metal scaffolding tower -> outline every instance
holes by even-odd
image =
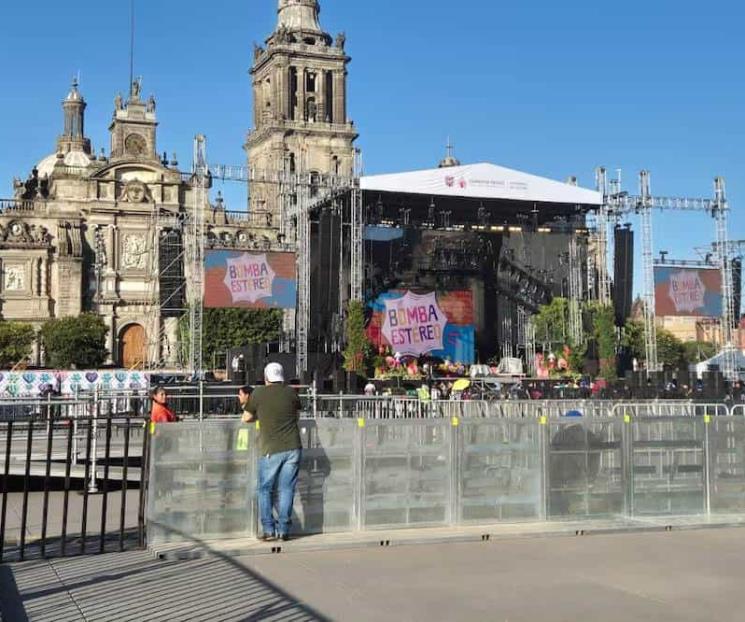
[[[310,327],[310,314],[311,298],[310,294],[311,254],[310,240],[311,236],[309,196],[310,192],[310,178],[296,184],[297,208],[297,260],[298,282],[298,296],[296,314],[296,370],[299,376],[308,370],[308,342]]]
[[[597,294],[598,300],[603,306],[611,303],[611,281],[609,276],[608,259],[609,238],[608,234],[609,224],[609,202],[607,170],[601,167],[596,170],[596,189],[602,196],[602,202],[598,210],[596,218],[596,255],[597,283]]]
[[[733,302],[732,273],[727,251],[729,247],[727,217],[729,208],[726,198],[724,181],[721,177],[715,180],[715,199],[668,197],[656,197],[651,194],[650,174],[646,171],[642,171],[639,176],[640,192],[638,196],[631,196],[621,190],[620,183],[612,189],[608,199],[608,217],[617,223],[624,214],[635,213],[640,216],[642,233],[642,256],[645,338],[648,373],[660,370],[657,349],[655,314],[654,259],[652,210],[702,212],[710,214],[715,220],[717,249],[724,249],[718,252],[718,262],[722,275],[723,314],[722,321],[723,340],[726,357],[726,362],[722,370],[727,379],[732,380],[736,374],[732,326]]]
[[[359,178],[360,161],[358,152],[353,177],[293,171],[287,161],[282,171],[258,171],[244,166],[208,165],[206,139],[202,134],[195,137],[191,175],[188,179],[192,189],[190,204],[182,215],[167,213],[156,207],[152,212],[149,274],[150,326],[151,344],[148,357],[151,369],[163,365],[162,345],[164,337],[163,308],[166,303],[161,294],[164,267],[160,251],[163,241],[160,236],[165,229],[178,231],[184,243],[181,255],[166,260],[166,264],[180,259],[186,269],[185,282],[190,328],[188,350],[185,357],[186,367],[197,377],[203,376],[203,335],[204,263],[208,229],[206,219],[209,209],[209,191],[213,180],[236,182],[251,185],[256,184],[271,188],[279,206],[278,222],[254,223],[249,219],[248,227],[269,228],[278,230],[277,243],[284,251],[291,247],[297,254],[298,297],[296,310],[285,319],[290,322],[294,338],[298,375],[308,371],[308,355],[311,309],[311,216],[324,205],[347,206],[339,208],[343,218],[342,234],[347,240],[341,245],[350,255],[343,260],[350,270],[340,270],[340,292],[346,292],[354,300],[362,300],[364,275],[363,238],[364,218]],[[290,340],[286,339],[284,351],[290,351]]]
[[[639,175],[640,190],[639,213],[641,222],[644,307],[643,307],[646,360],[648,373],[656,372],[661,370],[658,355],[656,321],[655,314],[656,302],[654,280],[654,252],[652,214],[651,209],[652,201],[649,171],[641,171]]]
[[[583,329],[581,307],[581,300],[583,299],[582,266],[579,243],[575,233],[570,240],[569,261],[569,335],[574,347],[579,346],[583,340]]]
[[[723,359],[722,372],[726,379],[733,381],[737,378],[736,355],[733,337],[734,296],[732,276],[732,265],[729,259],[728,218],[728,206],[724,179],[718,176],[715,180],[715,200],[713,213],[716,223],[716,242],[719,264],[722,275],[722,288],[723,306],[722,327]]]
[[[364,262],[364,247],[363,240],[364,218],[362,202],[362,193],[359,182],[362,173],[361,168],[361,155],[359,150],[355,150],[354,179],[351,185],[351,272],[350,280],[351,284],[351,301],[363,301]]]
[[[192,216],[190,220],[188,243],[188,257],[190,265],[190,273],[188,273],[190,322],[190,343],[188,368],[196,379],[204,376],[203,353],[203,313],[204,291],[205,217],[209,200],[210,173],[207,162],[206,139],[202,134],[195,136],[192,168],[193,194]]]

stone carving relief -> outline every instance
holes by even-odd
[[[149,201],[149,194],[147,186],[143,183],[137,180],[133,180],[126,183],[122,190],[119,200],[131,203],[141,203]]]
[[[5,267],[4,276],[4,291],[24,291],[26,288],[26,275],[24,266],[20,265],[9,265]]]
[[[0,226],[0,242],[6,247],[20,248],[35,247],[45,247],[50,245],[51,241],[51,236],[46,228],[42,226],[30,225],[23,221],[15,220],[4,226]]]
[[[122,265],[124,269],[131,270],[146,270],[147,248],[147,243],[144,235],[136,234],[126,234],[123,239],[122,248]]]

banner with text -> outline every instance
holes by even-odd
[[[654,270],[656,306],[655,313],[659,316],[676,316],[721,317],[723,309],[722,286],[721,272],[717,269],[693,268],[670,266],[656,266]]]
[[[392,351],[403,355],[418,356],[426,354],[468,364],[474,362],[475,350],[475,333],[472,295],[470,291],[434,292],[419,294],[409,291],[392,290],[383,294],[372,303],[373,315],[367,330],[369,339],[377,345],[388,345]]]
[[[272,308],[295,309],[297,297],[296,258],[294,253],[232,251],[224,250],[215,250],[206,252],[205,267],[205,294],[204,305],[208,308]]]

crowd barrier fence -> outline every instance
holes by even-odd
[[[300,421],[304,452],[295,503],[294,530],[296,534],[369,531],[382,529],[597,519],[637,519],[679,516],[745,515],[745,417],[717,416],[633,416],[628,412],[618,417],[513,417],[402,419],[398,420],[318,418]],[[233,420],[157,426],[153,434],[148,513],[148,544],[249,537],[257,534],[255,492],[258,431]]]

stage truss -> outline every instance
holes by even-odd
[[[203,363],[204,263],[207,240],[207,215],[213,212],[208,192],[214,180],[247,184],[249,192],[253,183],[272,188],[279,209],[279,223],[252,225],[249,211],[243,228],[275,229],[277,235],[267,250],[294,251],[297,259],[298,297],[296,311],[288,313],[294,335],[282,343],[282,350],[289,352],[294,341],[297,375],[307,374],[309,367],[308,339],[310,330],[311,216],[319,209],[327,205],[339,205],[346,200],[350,201],[349,218],[343,225],[349,232],[348,257],[343,258],[350,267],[349,278],[340,270],[340,297],[361,301],[363,296],[363,217],[362,198],[359,181],[359,151],[353,177],[290,170],[288,161],[283,170],[261,171],[244,166],[208,165],[206,137],[200,135],[195,138],[192,171],[188,184],[192,188],[185,212],[178,214],[165,213],[160,206],[154,206],[151,221],[148,289],[149,327],[148,368],[153,369],[167,367],[169,363],[165,345],[167,339],[164,313],[167,302],[160,296],[160,284],[164,276],[164,267],[159,260],[163,230],[177,230],[185,243],[177,258],[186,265],[184,306],[180,313],[189,317],[189,341],[185,351],[185,366],[194,377],[201,378],[205,372]]]
[[[638,214],[641,228],[645,345],[648,375],[662,370],[657,350],[657,336],[655,308],[653,219],[653,210],[702,212],[711,216],[715,223],[715,242],[713,246],[717,263],[722,275],[723,312],[721,322],[723,349],[725,355],[722,372],[726,379],[735,380],[737,375],[734,339],[734,298],[728,227],[729,206],[723,178],[717,177],[714,181],[713,198],[660,197],[654,196],[651,191],[651,178],[648,171],[641,171],[639,175],[639,195],[632,195],[622,190],[620,178],[609,182],[606,169],[601,167],[596,172],[597,190],[604,196],[596,218],[598,253],[598,299],[605,304],[610,304],[611,281],[608,269],[612,256],[609,239],[609,227],[619,224],[624,215]]]

